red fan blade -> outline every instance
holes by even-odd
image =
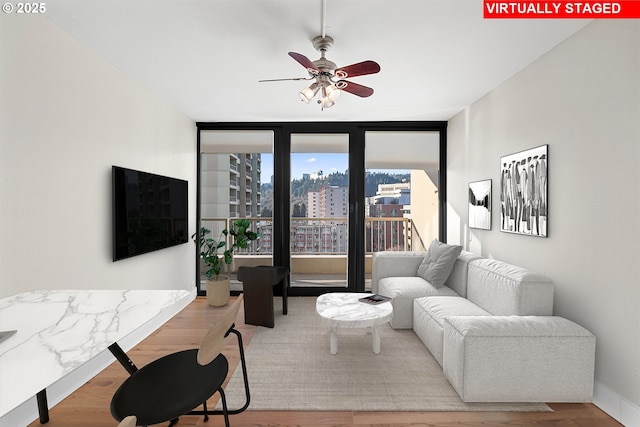
[[[289,55],[304,67],[309,70],[312,70],[318,73],[320,72],[311,60],[310,60],[305,56],[299,53],[293,52],[288,52]]]
[[[369,60],[343,67],[341,67],[335,70],[336,77],[340,78],[344,78],[365,75],[378,73],[380,70],[380,66],[376,62]]]
[[[344,91],[351,93],[360,97],[367,97],[371,96],[374,92],[372,88],[361,85],[351,82],[345,80],[341,80],[336,83],[336,87]]]

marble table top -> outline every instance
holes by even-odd
[[[372,295],[371,293],[329,293],[319,296],[316,302],[316,310],[322,321],[326,326],[335,327],[357,328],[366,327],[383,324],[391,320],[393,313],[393,309],[390,302],[386,302],[374,305],[359,301],[359,298]]]
[[[17,330],[17,333],[0,343],[0,418],[58,380],[81,366],[114,343],[130,335],[165,312],[184,308],[195,296],[195,292],[183,290],[43,290],[24,293],[0,299],[0,330]],[[146,336],[155,330],[156,326],[150,328]]]

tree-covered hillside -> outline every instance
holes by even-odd
[[[324,186],[329,186],[348,187],[348,170],[343,173],[339,172],[335,172],[321,178],[315,179],[305,178],[292,180],[291,185],[291,200],[294,207],[293,216],[305,217],[306,213],[307,193],[314,191],[318,191]],[[375,195],[379,184],[385,184],[409,181],[411,175],[407,174],[391,174],[375,172],[366,174],[365,183],[365,196],[370,197]],[[262,217],[272,217],[273,190],[271,184],[262,184],[261,191]]]

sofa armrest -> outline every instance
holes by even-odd
[[[413,277],[417,275],[417,271],[427,252],[425,251],[385,251],[372,253],[372,278],[371,285],[373,294],[378,292],[378,280],[388,277]]]

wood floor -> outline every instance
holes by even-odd
[[[287,426],[356,427],[492,426],[606,427],[622,425],[592,404],[548,404],[555,412],[538,413],[492,412],[339,412],[246,411],[242,414],[230,416],[232,427],[283,427]],[[115,362],[51,410],[48,427],[114,427],[118,424],[110,416],[109,405],[113,393],[128,375],[118,362]],[[224,308],[209,307],[204,298],[199,297],[184,310],[127,354],[138,367],[167,354],[184,349],[197,347],[206,330]],[[211,417],[208,422],[197,416],[182,416],[177,426],[219,427],[225,425],[221,416]],[[257,327],[243,323],[244,315],[241,307],[236,326],[241,331],[246,347]],[[238,363],[239,358],[235,339],[224,350],[233,370]],[[29,426],[40,426],[39,420]]]

